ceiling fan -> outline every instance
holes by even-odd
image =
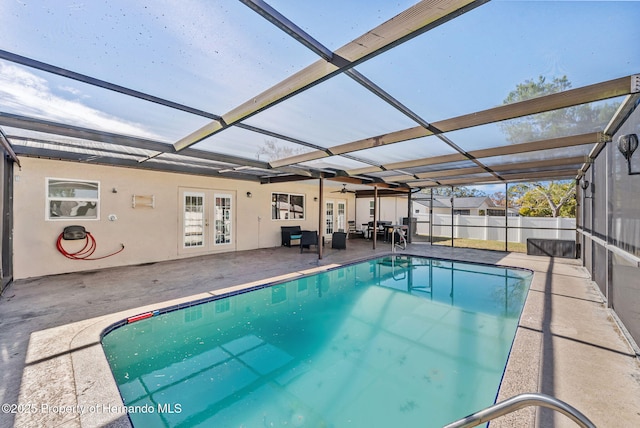
[[[356,193],[356,191],[351,190],[347,190],[346,185],[347,184],[343,184],[343,188],[339,190],[330,192],[333,193],[339,193],[343,194],[348,193]]]

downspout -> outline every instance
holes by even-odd
[[[0,129],[0,144],[2,147],[7,153],[10,158],[17,164],[20,169],[21,167],[20,162],[12,147],[10,143],[6,137],[5,133]]]
[[[317,244],[318,252],[318,258],[320,261],[323,257],[323,247],[322,245],[324,241],[323,238],[323,208],[324,204],[323,191],[323,182],[324,178],[321,176],[319,180],[319,213],[318,217],[319,221],[318,226],[318,240]]]

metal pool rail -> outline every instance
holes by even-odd
[[[445,426],[444,428],[468,428],[473,427],[529,406],[539,406],[549,408],[559,412],[568,417],[578,425],[583,428],[596,428],[594,424],[582,413],[570,405],[551,396],[538,393],[525,393],[510,398]]]

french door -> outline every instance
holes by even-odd
[[[230,251],[235,250],[235,229],[234,192],[220,191],[209,189],[180,189],[181,224],[179,238],[179,247],[181,252],[216,251]]]
[[[325,203],[325,227],[324,234],[329,236],[334,232],[346,232],[346,200],[337,199],[335,200],[327,200]]]

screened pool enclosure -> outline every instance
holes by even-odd
[[[585,265],[636,341],[640,340],[640,320],[633,308],[640,297],[638,278],[640,260],[640,175],[640,154],[633,155],[633,135],[640,133],[640,118],[637,111],[640,88],[640,2],[544,2],[444,0],[438,1],[316,2],[243,0],[239,1],[141,2],[4,2],[0,7],[4,21],[0,29],[0,140],[8,159],[3,168],[5,214],[11,214],[12,180],[20,158],[39,158],[231,179],[264,184],[269,193],[269,184],[306,182],[340,189],[344,183],[361,198],[388,194],[408,198],[420,190],[450,186],[498,185],[545,180],[574,180],[578,199],[576,239]],[[3,273],[11,272],[10,236],[12,216],[4,216],[3,232]],[[622,136],[627,152],[617,149]]]

